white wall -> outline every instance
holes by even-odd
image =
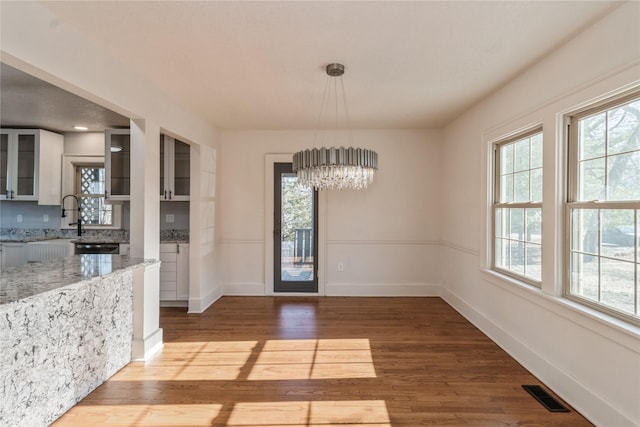
[[[440,169],[440,133],[433,131],[354,130],[354,145],[376,150],[379,155],[379,170],[372,185],[365,191],[331,191],[320,196],[320,234],[325,246],[320,248],[320,294],[333,295],[432,295],[438,291],[432,286],[438,284],[438,250],[440,238],[440,210],[438,204],[441,190]],[[265,214],[265,156],[269,153],[290,153],[313,146],[314,131],[224,131],[222,135],[222,155],[224,159],[220,166],[221,196],[221,231],[223,278],[226,294],[268,294],[273,290],[265,288],[265,246],[269,245],[265,238],[265,228],[271,233],[273,212]],[[344,272],[337,272],[337,262],[344,262]]]
[[[104,156],[104,152],[105,138],[104,133],[98,132],[70,132],[64,134],[64,146],[63,153],[66,155],[81,155]]]
[[[441,199],[444,208],[442,268],[443,297],[544,382],[597,425],[608,426],[640,425],[640,329],[578,307],[561,299],[561,273],[562,247],[556,243],[562,238],[562,210],[554,206],[553,200],[562,200],[562,144],[559,114],[607,94],[640,82],[640,2],[625,4],[547,57],[463,115],[444,130],[442,180],[450,186]],[[519,285],[489,272],[488,200],[490,140],[534,124],[542,124],[544,129],[544,159],[545,165],[543,223],[544,264],[542,289]]]

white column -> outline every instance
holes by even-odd
[[[131,120],[131,184],[130,207],[130,256],[148,259],[159,259],[160,231],[160,207],[159,190],[160,162],[159,151],[160,129],[158,125],[143,119]],[[159,265],[134,272],[134,299],[132,360],[146,360],[162,348],[162,331],[159,327]]]

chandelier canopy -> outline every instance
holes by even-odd
[[[378,168],[378,156],[376,152],[367,148],[339,147],[332,146],[328,148],[316,148],[308,149],[295,153],[293,157],[293,171],[297,174],[298,182],[305,187],[312,187],[317,190],[346,189],[365,189],[372,183],[374,175]],[[331,94],[331,86],[329,81],[331,77],[338,77],[341,84],[343,105],[346,124],[350,142],[352,143],[352,133],[350,127],[344,87],[342,80],[345,68],[342,64],[335,63],[327,65],[326,72],[328,76],[322,102],[319,123],[319,128],[316,133],[316,141],[322,132],[320,125],[323,121],[322,117],[329,104],[328,98]],[[338,126],[338,92],[337,83],[333,85],[335,97],[335,121]]]

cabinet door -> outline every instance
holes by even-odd
[[[165,135],[161,135],[160,138],[160,195],[161,202],[163,200],[168,200],[169,190],[167,171],[168,169],[168,153],[169,137]]]
[[[25,265],[27,262],[26,243],[2,243],[2,267],[19,267]]]
[[[176,289],[177,293],[177,300],[182,300],[187,301],[189,298],[189,244],[178,244],[177,247],[178,252],[177,257],[177,285]]]
[[[115,201],[122,200],[129,200],[130,194],[130,133],[129,129],[107,129],[105,132],[105,160],[106,182],[106,196],[107,200]]]
[[[160,146],[160,197],[161,201],[188,201],[190,193],[190,146],[167,135],[161,135]]]
[[[7,200],[37,200],[38,180],[37,170],[39,155],[39,130],[17,130],[11,129],[2,131],[0,141],[0,193],[0,199]]]
[[[10,197],[9,178],[9,134],[3,131],[0,135],[0,200],[4,200]]]
[[[36,182],[37,178],[36,174],[38,157],[38,152],[37,135],[35,131],[17,131],[16,140],[17,166],[15,172],[15,181],[12,185],[15,194],[13,198],[17,200],[37,200]]]
[[[172,166],[173,170],[173,191],[172,200],[189,200],[190,190],[190,145],[174,139],[173,162]]]

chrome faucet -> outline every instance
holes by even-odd
[[[64,204],[65,200],[67,197],[71,197],[75,199],[76,200],[77,210],[77,221],[74,223],[69,223],[69,225],[77,225],[77,236],[81,236],[82,232],[81,223],[81,205],[80,201],[78,197],[70,194],[71,195],[65,195],[62,200],[62,212],[61,217],[64,218],[66,217],[66,209],[64,208]]]

